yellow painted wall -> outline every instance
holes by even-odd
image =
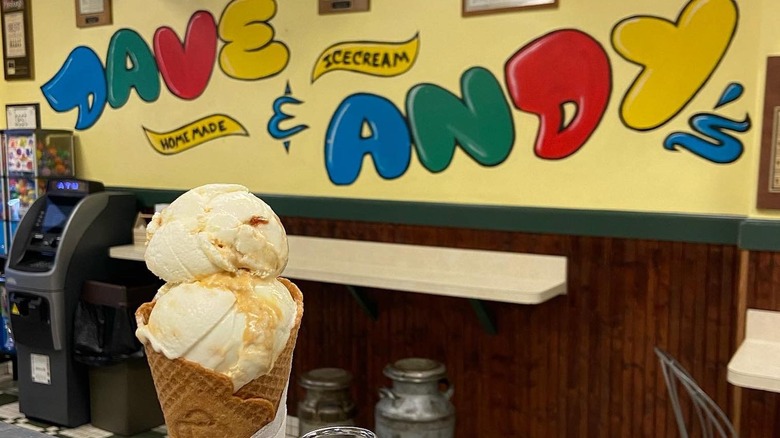
[[[772,0],[763,0],[761,7],[763,12],[760,19],[761,33],[756,43],[758,53],[757,58],[763,62],[766,56],[780,56],[780,30],[773,17],[777,17],[780,12],[780,3]],[[763,91],[767,85],[765,79],[765,66],[760,63],[756,67],[754,72],[757,78],[757,90],[756,109],[752,112],[756,121],[754,134],[756,151],[751,158],[751,177],[754,182],[752,194],[757,192],[757,173],[759,166],[759,159],[757,151],[760,144],[761,120],[763,109]],[[756,209],[755,203],[751,197],[749,215],[764,218],[780,219],[780,212],[763,209]],[[773,86],[780,86],[779,83]]]
[[[191,102],[174,97],[164,86],[157,102],[145,103],[134,94],[123,108],[107,108],[95,126],[78,132],[78,176],[118,186],[182,189],[208,182],[234,182],[247,185],[255,192],[295,195],[591,209],[771,216],[772,212],[758,211],[754,206],[763,95],[764,63],[767,55],[780,53],[780,32],[772,17],[780,16],[780,7],[775,0],[740,1],[738,29],[724,59],[699,94],[670,123],[650,132],[631,131],[618,119],[620,101],[640,69],[617,54],[610,41],[611,30],[620,20],[633,15],[651,15],[674,20],[688,2],[681,0],[640,0],[631,2],[560,0],[557,8],[533,9],[462,18],[460,1],[374,0],[370,12],[324,16],[318,15],[316,1],[278,1],[278,14],[270,21],[277,38],[290,48],[289,66],[277,76],[259,81],[236,81],[216,68],[204,94]],[[521,47],[546,33],[563,28],[580,29],[597,40],[609,54],[613,77],[611,101],[600,125],[580,151],[563,160],[542,160],[532,152],[539,119],[534,115],[513,109],[516,136],[514,148],[506,161],[497,167],[482,167],[459,151],[446,171],[431,174],[414,155],[407,173],[393,181],[380,178],[367,158],[359,178],[349,186],[336,186],[329,180],[324,164],[325,132],[339,103],[351,93],[364,92],[385,96],[403,111],[407,90],[420,83],[434,83],[460,95],[460,75],[474,65],[491,70],[505,89],[503,63]],[[156,28],[167,25],[183,36],[190,16],[199,9],[211,11],[218,20],[229,0],[138,0],[113,2],[113,26],[77,29],[73,1],[34,4],[35,81],[0,81],[0,96],[4,103],[41,102],[43,127],[74,129],[77,111],[54,113],[38,88],[55,75],[71,50],[80,45],[91,47],[104,59],[112,35],[121,28],[135,29],[150,44]],[[410,72],[390,79],[340,71],[328,73],[313,83],[309,80],[315,60],[328,46],[345,41],[403,42],[420,33],[420,54]],[[754,123],[748,132],[732,134],[744,145],[744,154],[732,164],[717,164],[685,151],[666,151],[662,142],[673,131],[691,131],[687,119],[703,111],[741,121],[748,113]],[[250,135],[221,138],[175,155],[165,156],[154,151],[142,130],[169,131],[215,112],[227,114],[243,123]],[[306,123],[310,128],[290,138],[289,152],[266,132],[273,101],[283,94],[288,80],[294,97],[304,102],[287,110],[296,117],[291,123]],[[733,81],[745,87],[743,97],[717,110],[713,109],[725,86]]]

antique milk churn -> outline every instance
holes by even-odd
[[[450,400],[454,389],[446,380],[446,369],[443,364],[433,360],[422,358],[405,358],[388,365],[384,368],[384,374],[393,381],[392,389],[384,388],[379,389],[380,399],[375,408],[375,431],[378,438],[454,438],[455,410]],[[440,390],[442,384],[447,385]]]
[[[336,368],[319,368],[304,373],[299,379],[299,385],[307,390],[305,398],[298,403],[297,414],[299,418],[299,436],[302,436],[308,432],[329,426],[354,426],[355,407],[350,394],[350,387],[352,379],[352,375],[344,369]]]

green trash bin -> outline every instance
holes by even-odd
[[[91,424],[96,427],[120,435],[134,435],[164,424],[164,420],[146,359],[130,359],[130,360],[106,367],[91,367],[89,371]]]

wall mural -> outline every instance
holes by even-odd
[[[282,128],[281,124],[294,118],[294,116],[284,112],[283,107],[287,105],[299,105],[303,102],[291,96],[292,92],[288,81],[284,95],[276,98],[272,106],[274,115],[269,119],[267,127],[269,135],[276,140],[283,140],[284,149],[289,152],[290,142],[289,138],[298,133],[308,128],[308,126],[304,124],[295,125],[289,128]]]
[[[480,166],[496,167],[509,158],[516,141],[513,110],[535,115],[540,121],[533,149],[538,160],[563,160],[581,150],[604,119],[613,91],[613,69],[605,46],[584,31],[568,28],[549,32],[524,45],[506,59],[502,78],[477,65],[461,73],[460,90],[452,91],[433,83],[419,83],[408,89],[403,109],[381,94],[361,92],[345,96],[332,114],[324,138],[325,171],[333,185],[352,185],[360,175],[365,155],[370,156],[377,174],[386,180],[403,177],[415,155],[425,169],[433,173],[446,171],[458,148]],[[172,95],[184,100],[196,100],[208,85],[216,66],[228,77],[243,81],[262,80],[282,73],[289,63],[291,48],[275,38],[272,22],[278,3],[273,0],[235,0],[228,3],[217,21],[209,11],[196,11],[192,16],[182,39],[169,27],[160,27],[154,34],[152,48],[132,29],[119,29],[111,38],[104,65],[96,52],[87,46],[75,47],[57,73],[40,88],[49,105],[57,112],[77,111],[75,130],[86,130],[97,124],[106,106],[120,110],[134,91],[143,102],[153,102],[161,96],[161,81]],[[618,117],[625,128],[640,132],[659,130],[683,111],[706,85],[727,52],[737,30],[739,13],[735,0],[689,0],[676,18],[633,15],[614,24],[609,45],[624,60],[642,69],[622,96]],[[670,132],[660,147],[677,152],[686,151],[718,165],[736,162],[745,148],[736,134],[748,132],[752,124],[747,112],[743,120],[733,120],[713,112],[741,98],[745,88],[740,83],[729,83],[711,109],[700,110],[689,119],[690,132]],[[421,34],[404,41],[346,41],[334,43],[313,60],[311,87],[325,74],[360,74],[391,78],[412,70],[418,57]],[[228,115],[217,113],[172,129],[160,131],[142,127],[151,146],[162,154],[174,154],[228,135],[250,135],[244,124]],[[309,127],[302,122],[286,129],[292,118],[287,107],[305,104],[293,96],[289,81],[283,93],[272,102],[273,115],[266,124],[267,133],[289,150],[291,138]]]
[[[349,42],[337,43],[323,51],[316,62],[311,79],[312,83],[326,73],[338,70],[347,71],[382,77],[388,77],[397,76],[410,70],[417,58],[419,46],[419,35],[415,35],[411,40],[400,43],[365,42]]]
[[[625,126],[638,131],[657,129],[667,123],[681,111],[704,86],[725,55],[737,29],[738,9],[734,0],[695,0],[689,2],[674,23],[661,17],[635,16],[624,19],[615,26],[612,33],[612,46],[623,58],[642,67],[642,70],[623,97],[619,116]],[[676,132],[669,135],[663,145],[670,150],[682,148],[715,163],[730,163],[737,160],[742,153],[743,147],[740,141],[724,131],[746,132],[752,126],[748,115],[741,121],[734,121],[713,114],[701,113],[693,116],[689,122],[691,129],[705,138],[690,133]],[[739,84],[728,84],[715,109],[740,98],[744,88]]]

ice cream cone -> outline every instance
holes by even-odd
[[[233,384],[227,376],[207,369],[196,363],[182,359],[169,359],[146,344],[145,349],[170,438],[214,438],[219,437],[248,438],[264,426],[272,422],[281,404],[290,376],[293,353],[303,312],[303,299],[300,290],[291,282],[283,278],[279,278],[289,291],[297,306],[296,320],[286,345],[269,373],[250,382],[233,394]],[[144,303],[136,313],[146,322],[155,303]]]

